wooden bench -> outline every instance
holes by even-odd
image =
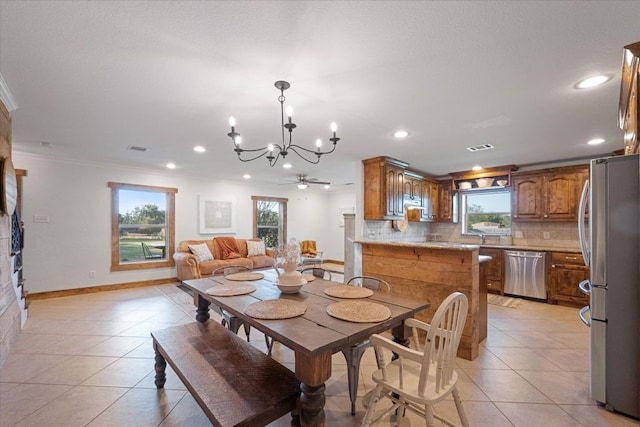
[[[166,381],[165,367],[168,362],[193,396],[214,426],[263,426],[291,412],[292,416],[292,425],[299,425],[297,406],[300,382],[291,371],[235,335],[215,321],[209,321],[202,323],[197,322],[151,332],[155,354],[155,383],[158,388],[163,388]]]

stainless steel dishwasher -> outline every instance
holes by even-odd
[[[547,299],[545,257],[545,252],[510,251],[505,250],[505,274],[504,293],[513,295],[545,300]]]

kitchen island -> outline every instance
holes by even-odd
[[[469,304],[469,310],[457,356],[470,360],[475,359],[479,353],[479,342],[486,336],[487,314],[486,306],[487,302],[486,288],[481,290],[479,269],[480,263],[478,245],[439,243],[397,242],[365,240],[355,240],[355,251],[361,258],[362,274],[382,278],[391,284],[391,293],[398,296],[428,300],[431,304],[431,309],[420,312],[416,317],[420,320],[429,323],[442,301],[453,292],[458,291],[466,294]]]

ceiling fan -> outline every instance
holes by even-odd
[[[329,185],[332,183],[324,181],[320,181],[316,178],[308,178],[306,174],[297,174],[296,177],[296,181],[289,182],[282,185],[291,184],[297,184],[299,189],[306,189],[310,185]]]

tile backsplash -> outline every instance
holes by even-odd
[[[400,232],[393,229],[391,221],[364,221],[362,237],[369,240],[419,242],[432,241],[449,242],[471,244],[481,244],[481,237],[461,234],[461,225],[449,223],[427,223],[409,222],[406,231]],[[579,248],[577,225],[573,222],[523,223],[512,223],[512,236],[506,240],[512,240],[513,245],[522,246],[531,246],[555,248]],[[485,243],[499,245],[512,243],[505,243],[505,238],[498,236],[486,236]],[[521,233],[522,237],[516,237]]]
[[[525,222],[517,223],[512,223],[512,240],[514,245],[523,246],[530,246],[566,248],[579,248],[577,224],[573,222],[526,223]],[[461,234],[461,224],[441,223],[432,224],[430,235],[439,235],[437,240],[442,241],[473,244],[480,244],[481,240],[479,236],[470,236]],[[499,236],[486,236],[485,241],[486,244],[503,244]],[[522,237],[516,237],[521,233]]]
[[[364,221],[363,226],[362,237],[369,240],[390,241],[423,242],[425,242],[429,233],[429,223],[409,222],[407,228],[404,232],[400,232],[393,229],[392,225],[392,221]]]

